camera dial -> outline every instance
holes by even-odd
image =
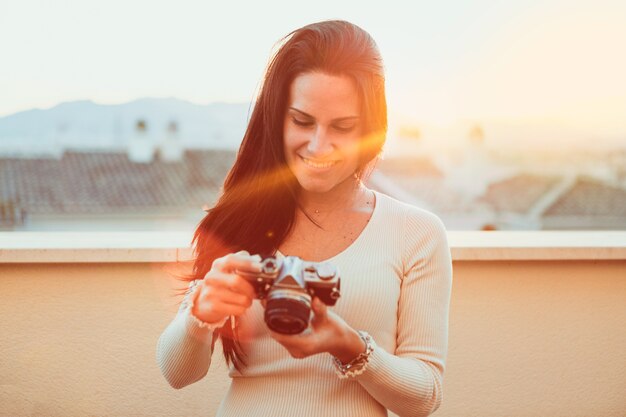
[[[314,267],[315,271],[317,275],[320,279],[325,281],[330,280],[334,278],[336,274],[336,269],[331,265],[327,263],[321,263]]]

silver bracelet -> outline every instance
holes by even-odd
[[[181,310],[183,310],[189,306],[190,302],[190,298],[191,298],[194,291],[195,291],[201,280],[193,280],[189,282],[189,284],[187,290],[185,291],[183,299],[179,308]]]
[[[333,356],[333,362],[335,366],[335,370],[340,379],[343,379],[356,376],[361,374],[366,370],[370,356],[374,349],[371,337],[367,332],[359,330],[357,332],[366,345],[365,351],[361,353],[354,359],[347,364],[343,364],[340,360]]]

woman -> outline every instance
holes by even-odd
[[[230,366],[231,386],[218,411],[218,416],[385,416],[387,408],[400,416],[426,416],[441,404],[452,274],[451,261],[444,228],[437,216],[369,189],[361,181],[382,149],[387,125],[382,59],[373,40],[363,29],[344,21],[326,21],[305,26],[289,34],[271,61],[235,163],[226,180],[222,196],[198,227],[194,238],[196,253],[193,280],[178,313],[159,339],[157,355],[162,372],[173,387],[181,388],[202,378],[207,373],[216,340],[220,338]],[[240,271],[259,272],[261,255],[296,256],[308,261],[328,261],[341,271],[341,297],[333,308],[314,297],[310,327],[298,336],[270,332],[263,320],[264,307]]]

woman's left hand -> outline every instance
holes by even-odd
[[[292,357],[299,359],[325,352],[329,353],[344,363],[348,363],[365,350],[365,345],[357,332],[335,313],[328,310],[326,305],[319,298],[315,297],[312,302],[313,317],[308,328],[300,334],[294,335],[287,335],[270,331],[272,338],[285,347]]]

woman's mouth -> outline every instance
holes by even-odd
[[[305,164],[306,165],[313,168],[320,169],[329,168],[333,166],[339,162],[337,161],[316,161],[300,156],[300,157]]]

